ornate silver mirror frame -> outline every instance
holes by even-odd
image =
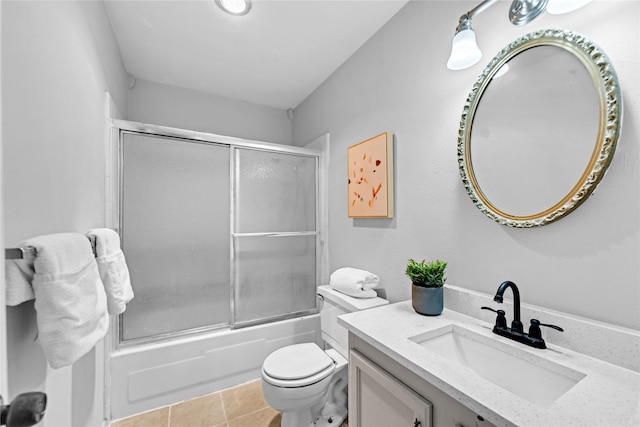
[[[463,110],[458,137],[458,160],[461,177],[470,198],[484,214],[501,224],[513,227],[524,228],[546,225],[563,217],[571,212],[587,199],[602,178],[612,159],[620,132],[622,117],[622,104],[621,93],[615,71],[609,59],[599,47],[584,37],[574,32],[563,30],[541,30],[524,36],[516,40],[503,49],[485,68],[474,85],[468,97]],[[518,55],[524,56],[526,50],[542,46],[555,46],[573,54],[586,68],[585,75],[590,76],[593,82],[598,105],[592,109],[600,122],[592,125],[598,134],[583,143],[589,146],[595,141],[595,147],[583,156],[589,161],[585,164],[578,165],[580,177],[574,186],[575,179],[571,181],[570,190],[556,202],[555,201],[541,209],[536,208],[534,213],[511,212],[492,203],[482,190],[473,163],[471,154],[472,142],[471,138],[474,120],[484,93],[491,81],[499,76],[504,65]],[[538,126],[546,126],[562,124],[563,118],[552,123],[533,123]],[[543,169],[530,178],[534,180],[546,173]],[[515,195],[525,200],[530,196],[526,192]],[[518,128],[516,132],[527,133],[527,128]],[[553,157],[560,153],[554,152],[545,154]],[[493,164],[489,167],[500,168],[501,164]],[[573,130],[563,130],[564,134]]]

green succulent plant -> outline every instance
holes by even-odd
[[[415,286],[426,287],[442,287],[446,280],[445,271],[447,266],[447,262],[438,260],[427,262],[423,260],[419,262],[409,258],[405,272]]]

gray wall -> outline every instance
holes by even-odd
[[[294,141],[299,145],[329,131],[331,135],[329,196],[330,222],[330,271],[346,265],[377,272],[392,302],[410,298],[410,283],[403,273],[408,258],[448,260],[448,280],[450,284],[492,294],[504,279],[518,283],[524,302],[640,330],[640,240],[638,221],[640,217],[639,186],[640,63],[639,47],[640,3],[636,1],[596,1],[573,13],[555,16],[546,14],[523,28],[510,25],[507,16],[509,2],[502,1],[474,19],[474,27],[484,56],[480,63],[467,70],[455,72],[445,68],[458,17],[478,3],[465,1],[412,1],[347,61],[295,110]],[[482,68],[499,50],[518,37],[541,28],[567,28],[585,35],[606,51],[616,69],[623,92],[625,112],[622,136],[610,168],[597,190],[578,210],[557,222],[537,229],[517,229],[501,226],[484,216],[467,196],[458,171],[456,145],[461,111],[467,96]],[[347,147],[383,131],[392,131],[396,138],[396,214],[394,219],[351,219],[347,218],[346,169]]]
[[[138,79],[128,95],[128,119],[141,122],[256,140],[292,145],[292,123],[285,110],[259,105],[206,93]]]
[[[122,114],[126,114],[127,76],[102,2],[66,1],[56,2],[2,1],[2,112],[3,174],[4,244],[10,247],[27,238],[42,234],[61,232],[84,232],[91,228],[104,226],[105,204],[105,125],[106,90],[110,92]],[[98,426],[102,424],[103,412],[104,365],[102,343],[71,367],[53,370],[46,363],[39,342],[35,342],[35,314],[32,301],[16,307],[8,307],[7,322],[9,377],[9,398],[26,391],[43,390],[48,394],[47,414],[43,426]]]

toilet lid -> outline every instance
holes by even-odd
[[[314,343],[305,343],[287,346],[277,350],[270,354],[265,360],[263,364],[263,369],[266,374],[273,378],[284,380],[296,380],[312,376],[324,370],[333,365],[333,360],[319,347]]]

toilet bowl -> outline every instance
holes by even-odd
[[[284,347],[272,353],[265,359],[262,369],[262,387],[265,400],[274,408],[282,412],[282,427],[339,426],[346,417],[347,409],[347,360],[333,349],[324,351],[314,343],[304,343]]]
[[[341,294],[328,287],[322,286],[318,288],[319,295],[324,301],[321,310],[321,321],[322,337],[325,343],[334,347],[324,350],[315,343],[303,343],[286,346],[274,351],[264,360],[261,373],[263,394],[268,404],[282,413],[281,427],[338,427],[347,416],[347,363],[348,335],[346,329],[337,323],[337,317],[342,314],[388,304],[383,298],[359,299]]]

